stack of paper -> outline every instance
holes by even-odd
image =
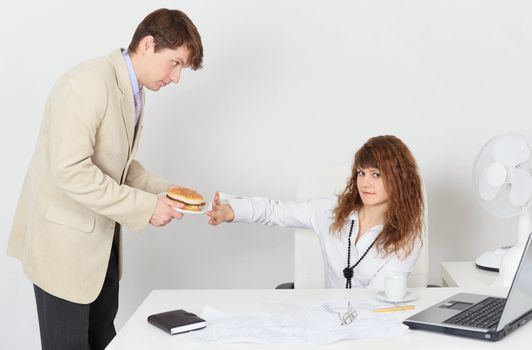
[[[201,317],[207,321],[207,328],[187,336],[196,341],[228,343],[246,342],[250,343],[269,344],[273,343],[284,344],[296,343],[325,344],[346,339],[391,337],[403,335],[409,332],[408,327],[402,324],[403,320],[416,311],[411,310],[382,313],[373,312],[374,308],[384,306],[367,301],[349,302],[357,315],[351,323],[342,325],[340,316],[344,315],[348,307],[348,300],[340,301],[336,300],[329,302],[282,305],[284,313],[252,313],[240,314],[222,312],[206,306]]]

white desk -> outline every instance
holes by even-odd
[[[204,306],[208,305],[222,311],[233,312],[269,312],[268,303],[287,302],[291,303],[323,301],[337,299],[363,299],[371,297],[375,291],[366,289],[340,290],[323,289],[317,290],[302,289],[298,290],[275,290],[154,290],[139,307],[110,344],[107,350],[164,349],[261,349],[279,348],[288,349],[311,349],[315,348],[344,349],[425,349],[529,349],[532,342],[532,325],[526,325],[500,341],[494,343],[424,331],[413,331],[402,337],[378,339],[361,339],[349,341],[343,341],[324,346],[294,345],[219,344],[186,342],[180,335],[171,336],[147,323],[146,318],[151,314],[181,308],[200,314]],[[506,296],[506,289],[497,289],[481,290],[458,288],[429,288],[412,290],[420,296],[415,302],[417,310],[421,310],[449,296],[461,291],[482,292],[497,296]]]
[[[491,287],[498,275],[498,272],[482,270],[476,267],[474,262],[442,262],[441,265],[442,283],[444,287],[478,288],[487,288]]]

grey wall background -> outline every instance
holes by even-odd
[[[472,260],[481,252],[513,241],[518,220],[492,217],[481,209],[474,199],[471,170],[477,152],[493,135],[516,129],[532,137],[532,23],[530,19],[532,4],[527,1],[415,1],[236,0],[84,2],[59,0],[33,1],[4,3],[0,12],[1,94],[3,112],[0,145],[2,163],[0,249],[4,253],[20,189],[35,144],[45,100],[53,83],[66,69],[86,59],[107,54],[118,47],[126,47],[137,24],[148,13],[160,6],[183,9],[199,27],[205,46],[204,70],[184,73],[180,84],[147,95],[146,119],[138,158],[146,167],[179,184],[196,188],[210,198],[217,189],[236,194],[268,196],[280,200],[293,200],[298,179],[304,172],[320,167],[349,163],[355,150],[369,137],[380,134],[394,134],[402,138],[415,154],[427,188],[429,200],[431,282],[440,283],[440,261]],[[148,228],[142,233],[125,232],[125,271],[121,286],[121,305],[116,324],[120,328],[152,288],[269,288],[293,278],[292,230],[245,225],[207,226],[205,217],[190,216],[161,229]],[[31,284],[23,276],[19,262],[1,253],[0,257],[1,293],[0,331],[4,348],[33,349],[39,346],[38,326]]]

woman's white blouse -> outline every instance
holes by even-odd
[[[382,230],[383,225],[379,225],[370,229],[355,243],[359,228],[358,213],[354,212],[349,218],[342,230],[341,235],[330,233],[329,229],[333,221],[333,211],[337,204],[336,197],[321,199],[309,200],[301,203],[276,201],[261,197],[248,198],[238,197],[220,193],[220,200],[230,204],[235,214],[234,222],[259,223],[265,225],[295,228],[312,229],[318,235],[324,263],[325,288],[345,288],[346,281],[343,275],[343,270],[347,265],[347,251],[348,237],[351,221],[355,220],[352,235],[350,265],[354,265]],[[409,256],[402,258],[396,254],[385,256],[378,253],[376,248],[372,247],[364,259],[354,270],[354,276],[352,280],[352,287],[363,287],[383,289],[385,276],[402,274],[407,275],[413,270],[419,254],[421,243],[419,239]]]

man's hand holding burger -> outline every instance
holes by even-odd
[[[149,222],[152,225],[156,227],[161,227],[166,225],[173,219],[182,219],[183,214],[178,212],[173,208],[183,208],[184,204],[169,198],[164,194],[163,194],[158,197],[158,199],[155,210]],[[178,186],[172,186],[169,188],[174,188]]]
[[[219,192],[216,192],[212,205],[212,210],[207,212],[206,215],[210,218],[208,223],[215,226],[221,223],[225,222],[229,222],[233,221],[234,217],[234,212],[232,208],[229,204],[225,204],[221,203],[220,199]]]

